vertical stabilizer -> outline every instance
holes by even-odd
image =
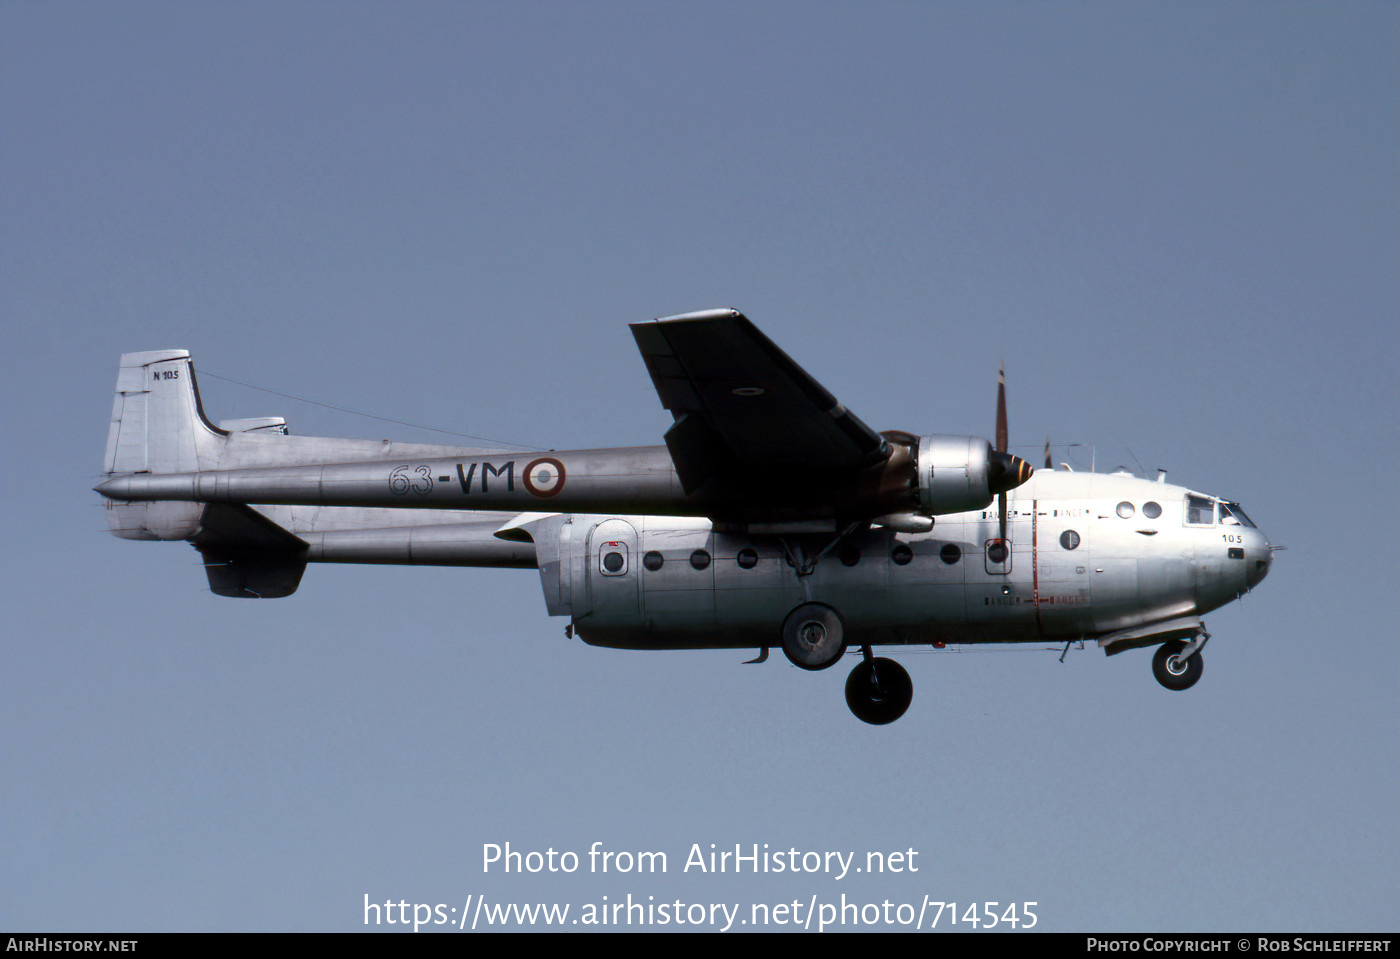
[[[106,474],[192,472],[217,466],[226,432],[210,424],[203,415],[190,354],[182,349],[124,354],[121,358],[103,468]],[[129,503],[107,499],[105,509],[111,533],[124,539],[173,540],[189,538],[199,531],[204,505],[190,502],[153,502]]]
[[[121,358],[104,463],[105,474],[144,472],[155,473],[192,472],[215,467],[224,433],[204,418],[189,352],[182,349],[124,354]]]

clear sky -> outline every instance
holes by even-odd
[[[1053,930],[1395,930],[1400,927],[1400,632],[1396,625],[1397,318],[1400,313],[1400,8],[1393,4],[34,3],[0,2],[0,310],[6,415],[0,747],[0,928],[54,930],[356,930],[365,899],[454,904],[479,894],[498,901],[823,901],[1037,901],[1038,928]],[[95,484],[120,352],[187,347],[201,369],[344,407],[548,448],[656,443],[668,425],[625,324],[716,305],[738,307],[876,429],[991,434],[997,365],[1007,366],[1013,445],[1092,443],[1099,466],[1168,467],[1172,481],[1239,500],[1274,542],[1289,546],[1255,594],[1211,616],[1206,676],[1187,694],[1154,683],[1146,652],[910,652],[914,706],[890,728],[861,725],[842,702],[845,668],[814,674],[729,651],[644,653],[592,649],[565,637],[530,572],[312,566],[294,598],[250,603],[213,597],[189,546],[121,542],[107,535]],[[680,871],[692,843],[807,851],[917,850],[917,874],[702,876]],[[666,876],[483,874],[482,845],[510,842],[515,850],[660,850],[671,859]],[[283,414],[300,434],[439,438],[203,378],[205,406],[215,418]]]

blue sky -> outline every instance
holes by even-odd
[[[359,930],[364,899],[595,902],[603,895],[757,902],[809,896],[1038,903],[1039,928],[1055,930],[1395,930],[1400,912],[1400,655],[1394,616],[1398,202],[1397,9],[1391,4],[44,4],[0,3],[0,309],[7,425],[3,669],[0,673],[0,923],[15,930]],[[997,365],[1008,368],[1012,444],[1092,444],[1100,469],[1138,462],[1183,484],[1239,500],[1284,552],[1259,591],[1212,616],[1206,678],[1186,695],[1157,688],[1144,653],[908,653],[915,703],[895,726],[866,728],[844,710],[841,669],[815,675],[725,652],[629,653],[566,640],[530,572],[312,567],[294,598],[249,604],[212,597],[189,547],[121,542],[105,534],[95,483],[120,352],[187,347],[201,369],[341,406],[541,447],[656,443],[667,424],[625,324],[721,304],[740,308],[864,420],[880,429],[991,434]],[[822,876],[484,876],[483,843],[522,848],[663,850],[679,864],[693,843],[852,851],[918,849],[920,873],[837,882]],[[284,414],[298,433],[436,438],[203,378],[204,405],[215,418]]]

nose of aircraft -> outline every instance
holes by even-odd
[[[1271,546],[1264,535],[1258,529],[1249,530],[1251,541],[1247,546],[1247,554],[1249,565],[1246,571],[1247,584],[1251,589],[1264,579],[1271,567],[1275,547]]]

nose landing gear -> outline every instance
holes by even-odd
[[[863,648],[864,659],[852,669],[845,686],[845,695],[849,707],[856,717],[867,723],[881,725],[892,723],[904,714],[912,701],[912,682],[906,670],[893,659],[873,657],[869,645]]]
[[[1203,658],[1200,651],[1210,636],[1202,630],[1189,645],[1185,640],[1172,640],[1162,644],[1153,658],[1153,673],[1158,682],[1167,689],[1178,691],[1188,689],[1199,680],[1203,672]]]

